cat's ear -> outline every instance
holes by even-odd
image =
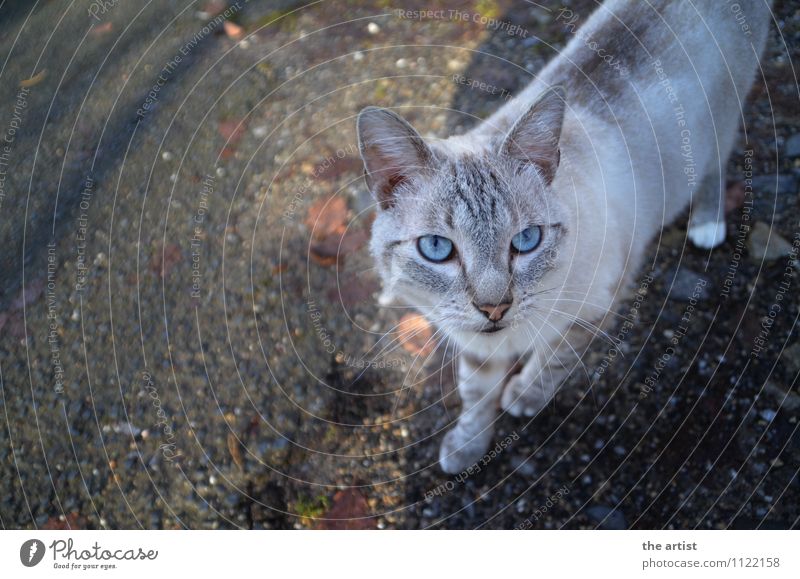
[[[565,110],[565,90],[557,86],[548,89],[514,125],[505,137],[501,146],[501,152],[522,163],[529,163],[535,165],[547,183],[552,182],[560,161],[559,143]]]
[[[367,107],[360,112],[357,121],[357,129],[360,153],[364,163],[366,180],[368,186],[382,208],[390,207],[394,201],[394,194],[397,188],[412,176],[427,169],[432,156],[429,148],[414,128],[400,116],[389,110],[376,107]]]

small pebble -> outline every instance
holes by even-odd
[[[374,22],[370,22],[367,26],[367,29],[368,33],[374,35],[379,33],[381,29],[380,29],[379,25]]]
[[[773,410],[769,409],[765,409],[760,412],[761,419],[762,418],[768,422],[771,422],[775,417],[777,413]]]
[[[168,161],[173,160],[174,156],[171,152],[167,151],[163,151],[161,156],[164,161]]]

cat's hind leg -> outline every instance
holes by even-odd
[[[724,210],[725,198],[725,181],[717,167],[700,182],[700,187],[693,197],[688,232],[688,237],[696,247],[703,249],[710,249],[718,246],[724,241],[726,233],[725,214]]]
[[[720,101],[715,117],[717,121],[716,128],[714,151],[718,154],[711,158],[710,164],[692,197],[688,233],[688,237],[695,246],[702,249],[709,249],[719,246],[724,240],[726,235],[725,212],[725,203],[726,183],[725,176],[726,166],[737,139],[739,124],[729,119],[738,119],[740,114],[738,101],[728,98]]]

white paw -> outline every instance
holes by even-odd
[[[697,247],[703,249],[710,249],[718,246],[724,241],[726,234],[726,226],[724,222],[715,221],[689,225],[688,235],[693,244]]]
[[[547,406],[547,404],[552,397],[552,394],[548,396],[545,388],[539,384],[530,385],[523,384],[520,375],[514,375],[509,380],[504,389],[501,399],[501,406],[503,410],[516,417],[530,417],[534,416]]]
[[[476,435],[467,435],[457,426],[445,435],[440,447],[439,462],[443,471],[449,474],[456,474],[472,466],[485,455],[494,434],[493,428],[488,428]]]

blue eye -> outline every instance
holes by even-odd
[[[417,242],[418,250],[422,256],[431,261],[436,262],[441,262],[445,261],[451,257],[454,251],[453,243],[449,239],[436,235],[427,235],[419,238]]]
[[[512,238],[511,245],[513,250],[518,253],[527,253],[534,250],[540,244],[542,236],[541,227],[537,226],[531,226],[523,230]]]

